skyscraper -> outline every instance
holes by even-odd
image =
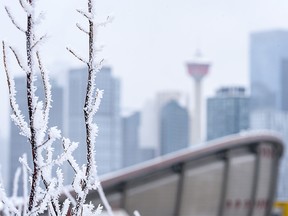
[[[250,117],[250,123],[251,129],[256,130],[258,129],[263,130],[263,129],[275,131],[280,135],[283,140],[285,145],[287,146],[288,140],[288,112],[279,111],[273,110],[261,110],[263,111],[258,110],[258,111],[252,113]],[[288,171],[287,167],[288,159],[287,148],[284,149],[284,154],[281,160],[281,166],[280,164],[278,183],[277,199],[283,200],[287,200],[288,198]]]
[[[250,67],[251,101],[251,107],[253,111],[260,109],[270,109],[288,111],[288,96],[287,98],[288,86],[288,31],[276,30],[274,31],[259,32],[251,34],[250,43]]]
[[[170,91],[172,92],[164,92],[158,93],[155,99],[148,101],[144,107],[141,113],[140,128],[140,144],[141,148],[154,148],[155,150],[155,156],[160,156],[161,154],[161,135],[160,137],[161,131],[161,110],[165,104],[167,104],[169,101],[174,100],[178,102],[183,102],[187,98],[186,95],[182,94],[178,92]]]
[[[113,77],[112,74],[111,68],[107,67],[103,67],[97,74],[96,79],[96,88],[103,89],[104,91],[104,95],[97,113],[96,112],[95,121],[99,127],[99,133],[96,139],[96,161],[99,175],[105,173],[118,169],[122,167],[122,152],[121,129],[120,106],[120,85],[119,80]],[[87,81],[87,72],[86,68],[81,68],[77,69],[74,69],[69,72],[69,79],[68,120],[68,130],[69,138],[74,141],[79,142],[79,146],[73,155],[80,165],[86,162],[86,136],[83,111]]]
[[[140,114],[141,113],[137,112],[127,117],[123,117],[122,122],[122,131],[123,145],[123,167],[125,167],[133,165],[141,161],[140,159],[139,138],[139,130],[140,118]]]
[[[19,134],[19,128],[17,127],[11,121],[10,126],[10,144],[9,173],[9,184],[10,194],[12,191],[14,175],[17,168],[20,166],[19,159],[25,152],[27,155],[28,163],[32,164],[31,148],[29,143],[26,138]],[[53,80],[51,80],[52,87],[51,92],[53,101],[52,103],[52,107],[50,111],[49,126],[56,126],[62,130],[63,126],[63,88],[57,85],[57,83]],[[28,120],[27,96],[26,95],[26,77],[19,77],[15,79],[15,84],[17,92],[16,97],[19,108],[21,109],[26,121]],[[39,79],[34,83],[37,87],[36,95],[39,96],[39,100],[43,100],[44,96],[43,88],[41,84],[41,80]],[[55,147],[54,154],[57,155],[62,151],[60,144],[59,147],[53,146]],[[22,183],[19,183],[19,192],[22,193]],[[21,177],[19,181],[21,182]]]
[[[146,161],[155,157],[155,148],[154,148],[150,146],[140,145],[140,132],[141,120],[143,120],[143,118],[141,118],[142,113],[138,112],[136,112],[128,116],[122,118],[122,124],[123,152],[123,167],[125,167],[133,165],[142,162]]]
[[[226,88],[221,88],[217,91],[215,96],[208,98],[207,103],[207,140],[218,138],[223,136],[237,133],[241,131],[249,128],[249,99],[245,93],[245,89],[241,87],[230,87]]]
[[[179,105],[175,100],[171,100],[162,107],[160,114],[160,137],[161,155],[167,154],[184,148],[188,147],[189,143],[189,115],[187,110]]]
[[[287,147],[288,141],[287,132],[288,134],[287,120],[288,114],[288,98],[287,94],[288,90],[288,31],[280,30],[275,30],[273,31],[259,32],[251,34],[250,43],[250,70],[251,104],[251,129],[266,129],[279,132],[283,137],[285,146]],[[287,185],[288,175],[287,169],[288,155],[286,150],[282,158],[279,178],[277,199],[288,199],[288,183]]]

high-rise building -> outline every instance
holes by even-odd
[[[249,99],[245,93],[245,89],[241,87],[227,87],[221,88],[217,91],[215,96],[208,98],[207,103],[207,140],[211,140],[217,138],[228,135],[238,133],[249,128]]]
[[[281,136],[284,142],[285,146],[287,146],[288,140],[288,112],[279,111],[273,110],[259,110],[251,113],[250,118],[250,125],[251,129],[256,130],[262,130],[264,129],[276,132]],[[287,200],[288,198],[288,168],[287,170],[288,159],[287,148],[284,148],[284,155],[282,156],[281,163],[279,171],[278,188],[277,195],[277,199],[283,200]]]
[[[19,159],[25,152],[27,155],[28,163],[32,164],[31,148],[29,143],[26,138],[19,134],[19,128],[17,127],[11,121],[10,126],[10,142],[9,173],[9,187],[10,193],[12,192],[13,182],[14,176],[17,168],[20,167]],[[51,80],[52,86],[51,92],[53,101],[49,119],[49,126],[56,126],[62,130],[63,126],[63,88],[57,85],[57,83],[53,80]],[[28,121],[28,110],[27,106],[26,85],[26,77],[19,77],[15,79],[15,84],[17,92],[16,97],[17,102],[24,116],[26,121]],[[37,89],[36,93],[39,98],[39,100],[43,100],[44,96],[43,86],[41,85],[41,81],[39,78],[35,83]],[[53,146],[55,147],[54,154],[57,155],[62,151],[60,144],[59,147]],[[19,193],[22,193],[22,185],[20,177],[19,189]]]
[[[160,137],[161,131],[161,110],[165,104],[172,100],[178,101],[179,103],[185,104],[187,96],[178,92],[172,91],[170,92],[162,92],[157,94],[156,98],[147,102],[144,107],[141,113],[140,128],[140,148],[151,148],[155,149],[155,156],[161,156],[161,135]]]
[[[123,150],[122,155],[123,153],[123,167],[125,167],[133,165],[140,162],[141,161],[140,156],[141,158],[139,147],[139,132],[140,116],[140,112],[135,112],[135,113],[129,116],[123,117],[122,122],[122,126]]]
[[[288,144],[288,139],[287,135],[288,131],[287,127],[288,97],[287,98],[288,86],[288,31],[280,30],[275,30],[273,31],[257,32],[252,34],[250,40],[250,76],[251,98],[251,129],[268,129],[281,133],[286,147]],[[287,169],[288,155],[286,150],[282,158],[279,178],[277,199],[288,199],[288,183],[287,185],[288,175]]]
[[[288,111],[288,96],[287,98],[288,86],[288,31],[276,30],[272,31],[259,32],[251,34],[250,43],[250,67],[251,101],[251,107],[253,111],[259,109],[270,109]]]
[[[187,110],[179,105],[175,100],[171,100],[162,107],[160,114],[160,137],[161,155],[167,154],[184,148],[188,147],[189,143],[189,115]]]
[[[139,134],[140,130],[141,112],[136,112],[128,116],[122,118],[122,127],[123,149],[123,167],[126,167],[154,158],[155,153],[155,149],[150,147],[140,146],[140,138]]]
[[[116,170],[122,167],[122,152],[121,129],[120,104],[120,84],[118,79],[114,78],[110,67],[103,67],[100,72],[97,73],[96,80],[96,88],[104,90],[104,95],[98,111],[95,116],[95,121],[99,127],[99,133],[96,139],[96,161],[98,174],[101,174]],[[86,136],[83,111],[86,91],[87,79],[87,72],[86,68],[72,69],[68,74],[69,80],[69,85],[68,89],[69,94],[68,105],[68,134],[70,139],[76,142],[79,142],[79,147],[74,153],[75,158],[80,165],[86,162]]]

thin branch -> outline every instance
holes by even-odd
[[[45,69],[41,60],[39,52],[37,50],[36,54],[38,62],[38,64],[41,74],[41,76],[43,84],[45,97],[44,112],[44,122],[46,123],[45,128],[47,127],[48,118],[51,106],[51,100],[52,102],[51,95],[51,86],[49,82],[49,78],[46,70]]]
[[[6,50],[6,46],[4,41],[2,41],[3,59],[4,67],[6,75],[7,82],[9,94],[9,98],[10,104],[12,111],[13,114],[12,119],[16,125],[20,128],[21,134],[25,136],[29,139],[30,139],[31,135],[30,131],[28,127],[28,123],[25,121],[20,109],[19,108],[18,104],[16,103],[16,99],[15,94],[16,96],[15,84],[13,79],[8,69],[7,58]]]
[[[46,38],[47,40],[47,34],[46,34],[42,36],[32,45],[31,49],[35,49],[36,46],[37,48],[37,46],[45,41]]]
[[[33,9],[26,0],[19,0],[19,2],[24,11],[28,14],[31,14],[32,9]]]
[[[87,65],[89,64],[88,61],[81,57],[77,54],[71,49],[67,47],[66,48],[73,56],[74,54],[74,58],[75,57],[79,60]]]
[[[79,23],[76,23],[76,25],[80,31],[81,31],[88,35],[90,33],[82,27]]]
[[[104,22],[98,23],[97,22],[97,26],[102,27],[107,27],[105,26],[113,22],[114,18],[115,17],[109,16],[107,16],[106,20]]]
[[[41,23],[43,19],[44,21],[45,17],[45,13],[44,12],[40,12],[40,13],[34,22],[35,25],[37,25]]]
[[[16,21],[12,15],[9,8],[6,6],[5,9],[7,13],[7,14],[11,21],[15,26],[17,29],[24,33],[26,32]]]
[[[92,20],[93,18],[93,14],[90,12],[86,12],[79,9],[77,9],[78,14],[79,13],[89,20]]]
[[[11,46],[9,46],[10,49],[13,53],[15,57],[20,68],[26,73],[28,72],[28,69],[26,65],[25,66],[22,60],[22,58],[20,61],[20,56],[18,52]]]

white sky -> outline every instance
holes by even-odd
[[[209,74],[204,82],[204,96],[212,95],[219,86],[228,85],[243,85],[248,86],[249,81],[248,70],[249,34],[253,31],[276,29],[288,29],[288,0],[168,0],[98,0],[99,18],[105,19],[106,14],[115,16],[114,22],[99,32],[99,44],[105,45],[104,51],[101,55],[105,57],[107,64],[113,67],[114,74],[122,80],[122,104],[125,109],[140,109],[146,100],[154,96],[157,92],[165,90],[176,90],[186,92],[192,92],[192,80],[188,77],[185,67],[185,62],[192,58],[197,48],[201,49],[203,53],[213,64]],[[83,8],[87,5],[85,0],[38,0],[46,12],[46,19],[43,24],[42,32],[47,32],[50,37],[43,50],[47,67],[58,72],[59,68],[81,66],[65,49],[66,45],[73,47],[84,55],[86,50],[86,37],[74,27],[76,22],[82,23],[85,27],[86,21],[74,9],[78,7]],[[19,19],[19,23],[25,24],[25,19],[17,0],[0,0],[0,40],[4,39],[23,50],[23,35],[17,31],[7,18],[3,5],[9,5],[13,13]],[[2,92],[0,122],[7,121],[7,92],[3,68],[1,63],[0,83]],[[7,133],[5,128],[0,130],[0,136]],[[0,55],[0,61],[2,64],[2,55]]]

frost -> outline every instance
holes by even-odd
[[[54,140],[62,138],[61,137],[61,131],[57,129],[57,126],[50,128],[49,133],[49,135],[50,139],[54,141]]]
[[[87,143],[80,143],[87,146],[86,164],[79,166],[73,155],[79,144],[63,136],[57,126],[48,128],[50,110],[52,102],[51,89],[48,72],[43,63],[41,56],[40,50],[47,37],[46,34],[40,37],[37,33],[36,25],[40,24],[43,19],[43,13],[36,14],[36,0],[19,0],[19,3],[27,15],[26,20],[27,25],[26,30],[22,28],[7,7],[5,8],[8,16],[16,28],[21,32],[25,33],[26,39],[26,59],[22,57],[20,52],[16,48],[6,45],[6,42],[2,41],[3,58],[4,70],[5,70],[9,92],[9,99],[12,112],[11,119],[19,129],[21,135],[27,137],[32,153],[32,167],[29,167],[26,154],[19,159],[21,165],[15,174],[13,194],[11,198],[8,198],[0,180],[0,203],[4,203],[3,212],[9,215],[27,215],[35,216],[47,212],[52,216],[68,215],[71,206],[73,216],[88,215],[99,215],[103,208],[101,205],[87,204],[86,198],[90,190],[98,190],[99,194],[104,205],[110,216],[114,214],[105,196],[97,174],[97,167],[95,157],[95,144],[99,129],[96,123],[94,123],[94,117],[99,108],[103,94],[103,90],[99,90],[95,85],[96,74],[100,70],[103,60],[98,62],[96,54],[99,51],[96,46],[96,35],[98,26],[104,26],[111,20],[109,16],[106,21],[102,23],[96,23],[96,0],[88,0],[88,6],[87,10],[79,10],[77,11],[89,20],[89,30],[77,23],[77,26],[80,30],[89,35],[89,51],[87,60],[79,55],[71,48],[66,49],[88,67],[87,96],[85,99],[84,114],[86,131],[87,131]],[[28,114],[27,123],[16,101],[16,91],[15,84],[9,61],[10,56],[16,59],[18,65],[26,75],[27,88]],[[73,197],[64,185],[64,176],[61,167],[66,161],[74,171],[74,177],[69,189],[75,193],[77,197]],[[44,98],[41,102],[38,97],[35,84],[36,78],[36,72],[40,71],[43,91],[44,89]],[[18,185],[22,174],[23,186],[23,197],[18,197]],[[54,151],[55,148],[60,148],[59,143],[62,143],[62,148],[63,152],[55,156]],[[59,197],[64,193],[67,197],[63,204],[59,201]]]
[[[90,204],[84,204],[83,207],[83,215],[88,216],[93,216],[100,215],[103,209],[103,207],[101,205],[97,205],[99,206],[95,209],[97,210],[94,210],[95,207],[94,206],[90,201]]]

